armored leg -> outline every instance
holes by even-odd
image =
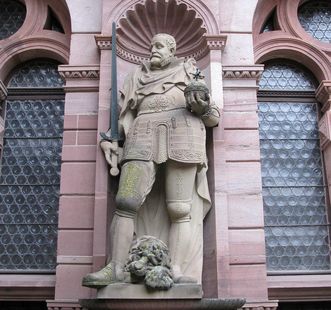
[[[196,280],[188,277],[184,277],[181,270],[190,242],[191,235],[190,230],[190,217],[192,202],[192,196],[195,183],[195,179],[197,168],[196,164],[184,164],[168,161],[166,169],[166,199],[167,207],[171,221],[171,224],[169,236],[169,247],[173,269],[174,277],[175,282],[179,283],[188,282],[196,282]]]
[[[89,287],[100,287],[105,286],[113,282],[122,282],[126,279],[123,270],[130,248],[134,232],[134,219],[138,210],[144,201],[151,189],[155,180],[155,175],[156,169],[153,162],[131,161],[123,165],[119,183],[119,189],[116,198],[116,210],[111,224],[110,231],[111,261],[108,265],[99,271],[89,274],[83,278],[83,285]]]

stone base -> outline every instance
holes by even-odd
[[[130,299],[99,299],[84,299],[80,300],[80,303],[84,309],[91,310],[128,310],[126,309],[135,310],[206,310],[235,310],[240,308],[245,304],[245,299],[201,299],[197,300],[191,299]]]
[[[193,284],[175,284],[171,289],[167,290],[155,290],[149,289],[143,284],[116,283],[114,283],[102,288],[97,290],[97,299],[202,299],[202,290],[201,285]]]

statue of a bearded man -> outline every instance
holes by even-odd
[[[125,138],[121,163],[121,172],[116,200],[116,209],[111,226],[110,238],[111,246],[110,261],[106,267],[97,272],[89,274],[83,279],[83,286],[100,287],[115,282],[125,281],[124,268],[133,239],[143,235],[153,235],[163,240],[168,247],[171,260],[173,278],[175,283],[201,283],[202,263],[202,221],[210,206],[210,200],[206,176],[207,167],[206,146],[206,128],[218,125],[220,115],[218,109],[211,101],[209,95],[193,88],[188,90],[188,85],[193,82],[197,68],[193,59],[186,60],[175,57],[176,45],[175,39],[167,34],[156,34],[151,41],[151,55],[149,61],[141,65],[126,78],[120,100],[121,111],[119,119],[119,128]],[[104,140],[100,143],[108,162],[112,164],[111,157],[119,152],[112,142]],[[201,78],[200,84],[204,84]],[[166,222],[168,227],[164,228]]]

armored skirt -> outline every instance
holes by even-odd
[[[206,162],[205,141],[205,127],[202,121],[184,107],[180,107],[171,110],[149,113],[145,112],[138,115],[135,120],[127,136],[124,150],[123,161],[132,160],[138,160],[153,161],[158,164],[162,163],[169,159],[179,162],[202,164]]]

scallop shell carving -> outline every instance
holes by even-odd
[[[143,3],[137,3],[132,9],[127,11],[122,17],[117,24],[118,42],[119,48],[118,52],[119,56],[132,62],[139,62],[143,60],[148,59],[150,43],[153,36],[158,33],[168,33],[175,37],[177,44],[177,50],[176,55],[179,57],[194,57],[198,59],[204,56],[202,51],[198,52],[204,44],[204,35],[207,31],[202,19],[198,15],[195,11],[187,7],[187,5],[175,0],[147,0]]]

